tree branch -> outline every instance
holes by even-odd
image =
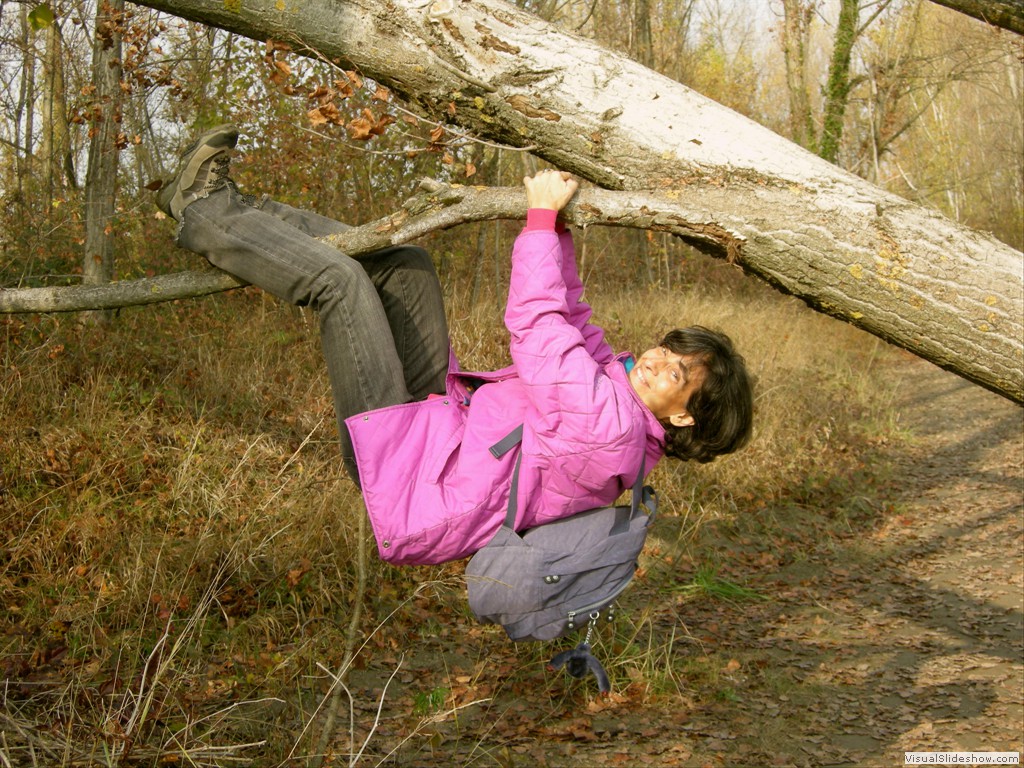
[[[455,187],[430,180],[421,180],[417,194],[408,199],[397,212],[375,221],[323,239],[355,259],[382,248],[409,242],[432,232],[475,221],[524,218],[527,210],[522,188]],[[149,278],[115,282],[103,285],[18,289],[0,289],[0,314],[69,312],[137,306],[203,296],[244,286],[244,281],[210,267]],[[723,254],[735,248],[728,237],[709,236],[704,225],[689,228],[681,217],[687,215],[670,201],[640,192],[611,192],[600,190],[585,190],[565,210],[565,219],[579,226],[594,224],[665,229],[655,221],[657,214],[674,216],[676,233]]]
[[[245,284],[222,272],[209,269],[183,272],[136,280],[114,282],[101,285],[14,289],[0,289],[0,314],[35,313],[49,313],[113,309],[130,306],[137,306],[200,296],[233,289]]]

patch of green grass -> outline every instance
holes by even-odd
[[[428,691],[417,692],[413,697],[413,714],[423,717],[439,712],[444,706],[450,692],[448,688],[436,687]]]
[[[689,583],[673,587],[674,592],[692,596],[701,596],[733,602],[766,600],[769,598],[754,590],[719,577],[716,570],[713,566],[705,565],[699,568],[693,578]]]
[[[715,698],[720,701],[726,703],[737,703],[741,701],[741,698],[734,688],[730,686],[726,686],[716,691]]]

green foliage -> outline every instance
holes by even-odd
[[[450,692],[448,688],[436,687],[426,692],[419,692],[414,695],[413,713],[418,716],[423,717],[434,714],[441,710]]]
[[[722,46],[722,41],[713,36],[705,36],[697,45],[691,55],[689,84],[703,94],[747,116],[755,116],[758,111],[757,97],[760,87],[758,66],[752,51],[742,48],[731,53]]]
[[[28,19],[31,26],[36,32],[51,26],[54,22],[55,18],[52,8],[49,3],[43,3],[32,8],[28,14]]]

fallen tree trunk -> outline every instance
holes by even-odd
[[[1024,365],[1021,297],[1024,293],[1020,253],[985,233],[973,231],[878,188],[826,162],[763,127],[690,90],[588,40],[564,32],[500,0],[310,0],[298,5],[266,0],[226,3],[221,0],[148,0],[142,4],[256,38],[286,40],[299,50],[342,62],[390,88],[422,114],[463,126],[477,136],[530,150],[554,164],[608,189],[635,190],[676,203],[684,213],[686,228],[703,232],[704,245],[821,311],[851,323],[1018,402],[1024,402]]]

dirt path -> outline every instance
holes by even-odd
[[[686,760],[663,759],[662,765],[903,766],[903,751],[1024,751],[1024,464],[1021,408],[916,360],[903,371],[901,422],[917,437],[913,449],[893,452],[893,495],[879,525],[807,552],[759,581],[774,597],[769,604],[741,606],[725,621],[719,612],[716,623],[725,629],[714,640],[715,658],[735,657],[736,699],[713,711],[697,713],[680,727],[691,736]],[[688,617],[698,627],[701,617]]]
[[[930,365],[912,359],[899,367],[902,425],[915,437],[910,448],[880,447],[879,459],[893,471],[883,510],[872,505],[861,519],[827,520],[827,535],[816,536],[823,512],[812,508],[790,538],[767,525],[763,537],[749,531],[712,531],[700,548],[716,553],[724,575],[771,597],[762,601],[696,600],[664,611],[664,635],[678,637],[669,653],[677,695],[649,698],[627,689],[600,700],[555,679],[545,692],[535,684],[501,689],[502,675],[514,676],[515,656],[498,660],[493,642],[473,651],[471,622],[422,645],[403,672],[410,691],[422,680],[438,680],[441,662],[453,683],[449,694],[456,703],[488,700],[427,726],[391,759],[400,766],[455,765],[546,766],[608,765],[695,766],[902,766],[904,751],[1024,751],[1024,440],[1021,408]],[[411,727],[407,719],[391,733],[398,738]],[[672,700],[671,710],[651,703]],[[467,641],[460,653],[454,637]],[[380,691],[365,690],[371,702]]]

